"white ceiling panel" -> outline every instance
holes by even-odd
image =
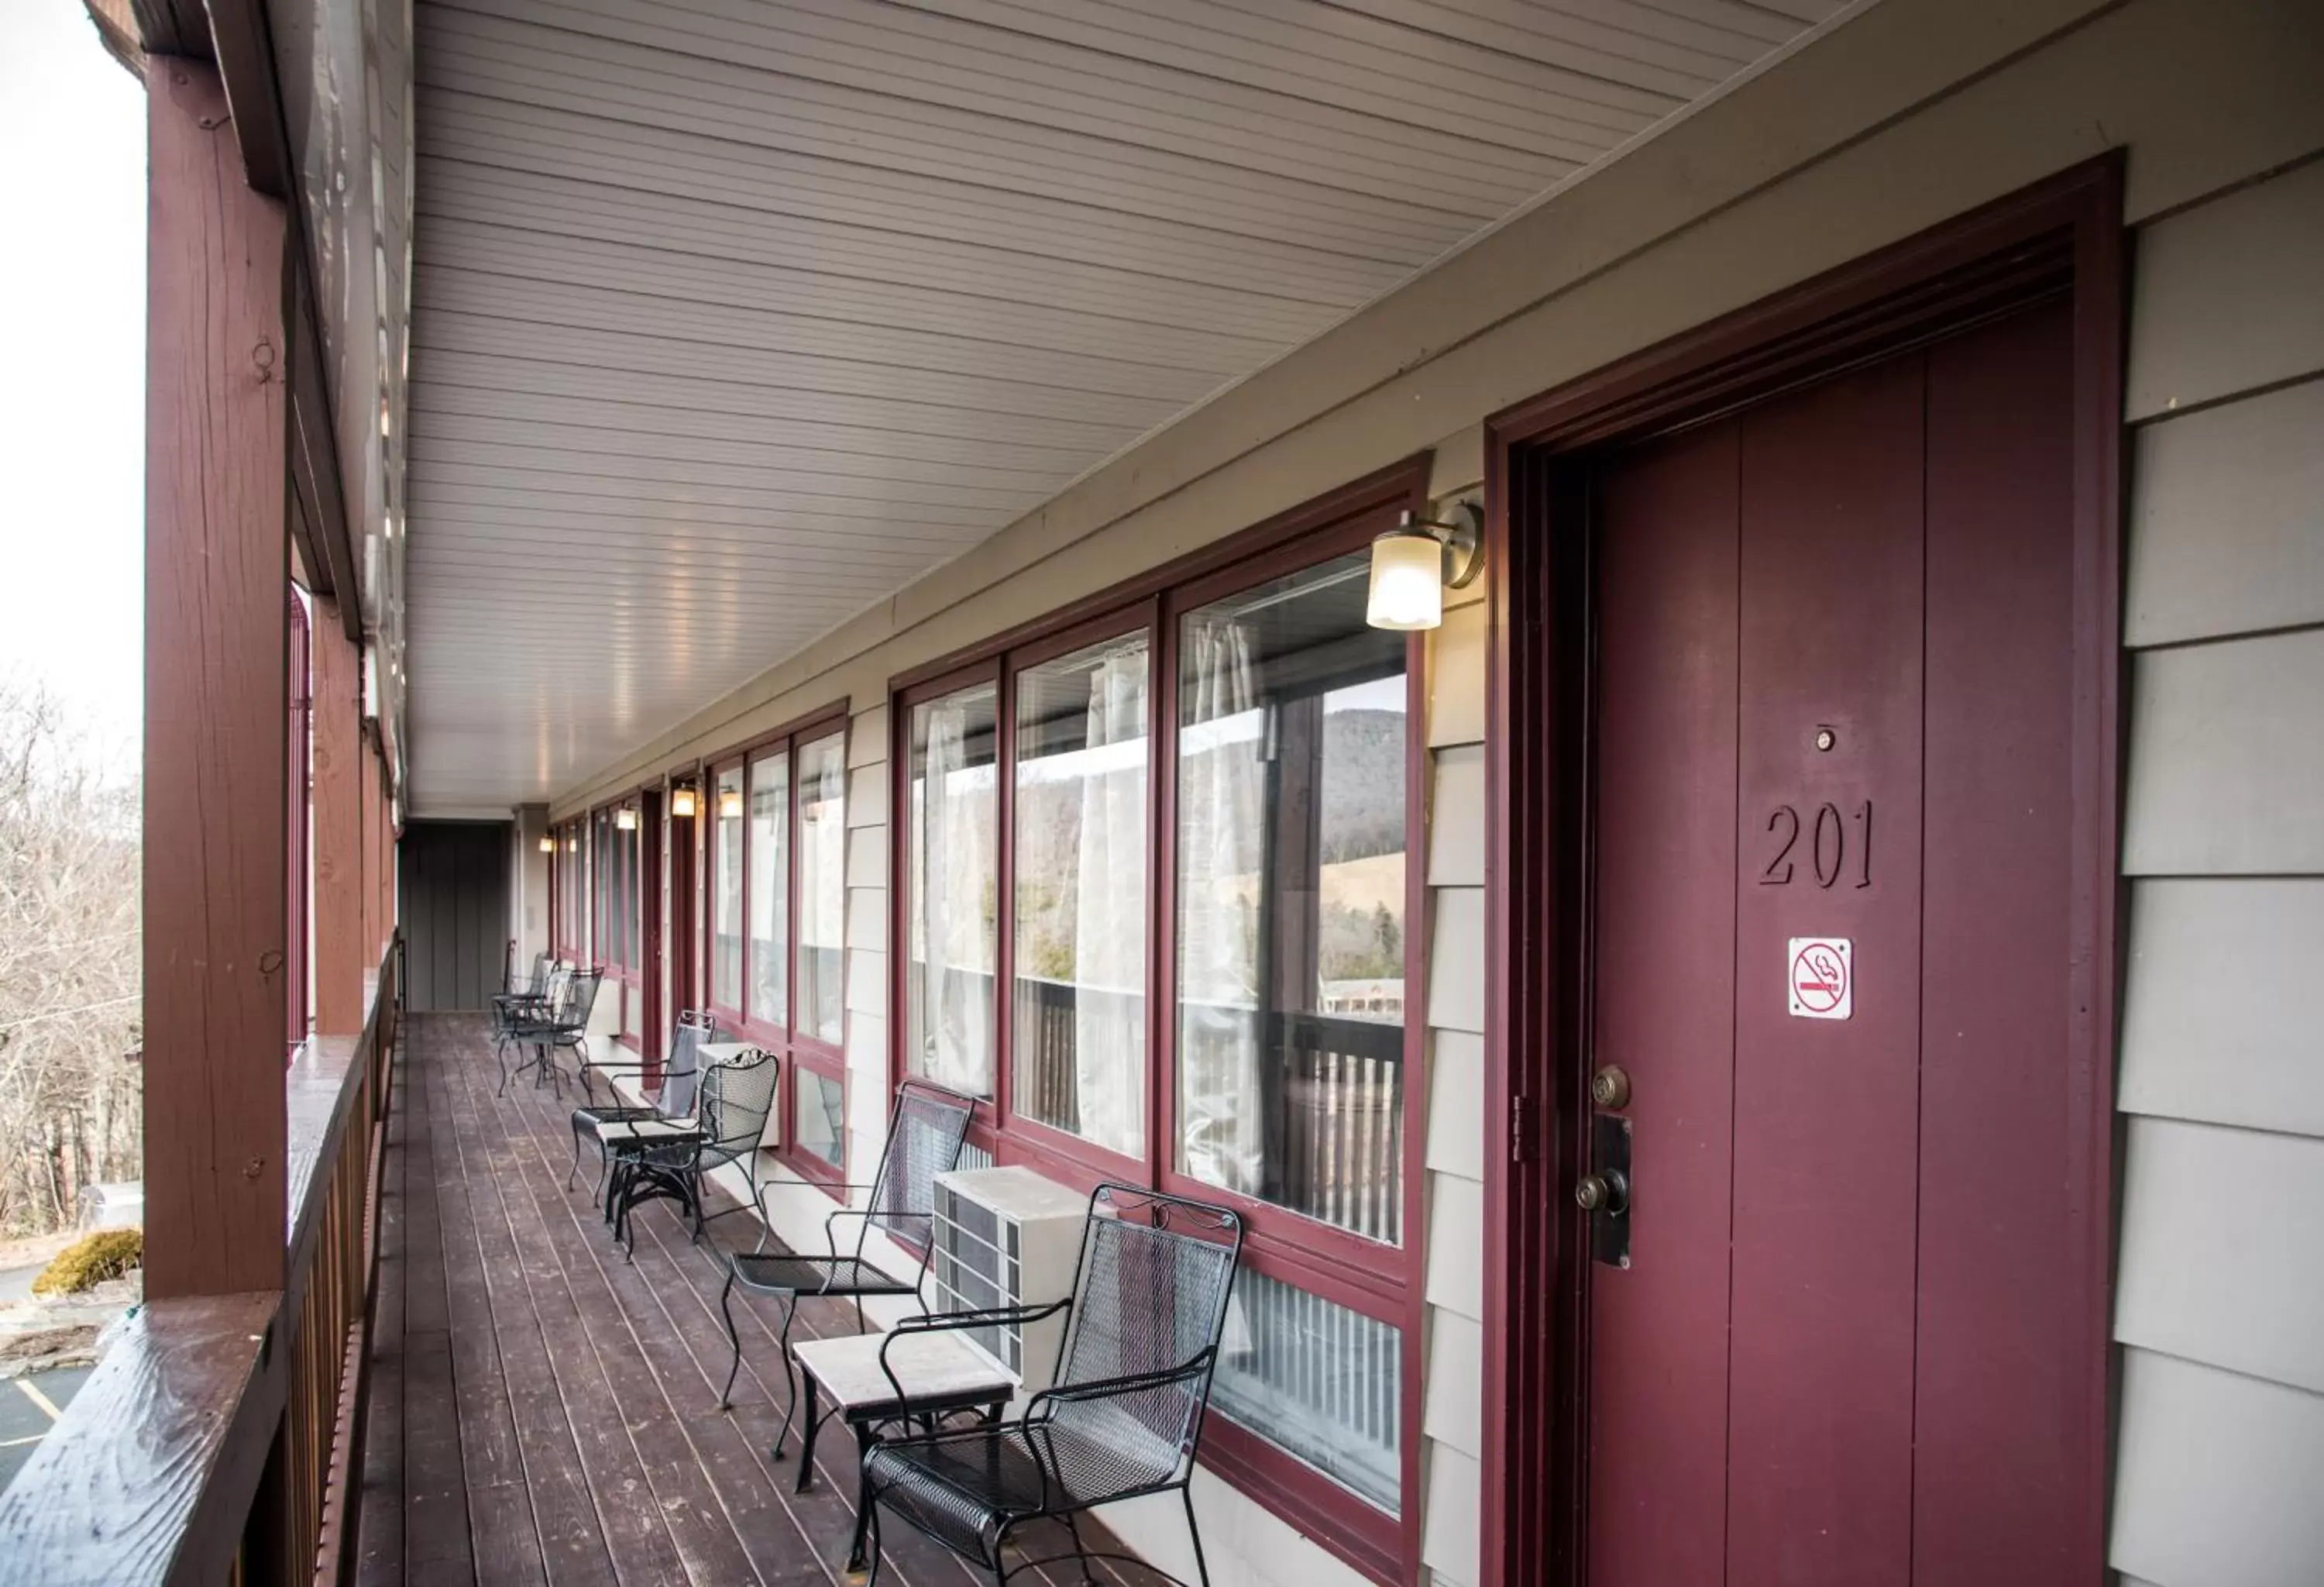
[[[417,15],[419,169],[409,445],[410,754],[417,812],[547,798],[1053,496],[1092,467],[1336,322],[1563,179],[1720,85],[1837,8],[1833,0],[421,0]]]

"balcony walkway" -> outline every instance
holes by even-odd
[[[755,1304],[745,1321],[745,1358],[731,1413],[714,1408],[729,1353],[718,1311],[724,1250],[756,1240],[756,1222],[747,1215],[715,1222],[697,1250],[667,1203],[640,1213],[634,1267],[607,1238],[585,1178],[568,1194],[570,1084],[564,1101],[525,1084],[495,1099],[498,1072],[479,1017],[415,1014],[397,1063],[381,1206],[379,1297],[358,1545],[360,1582],[465,1583],[797,1584],[843,1582],[855,1487],[853,1442],[840,1429],[820,1440],[814,1486],[796,1494],[796,1439],[779,1463],[768,1455],[783,1400],[771,1305]],[[974,1578],[953,1557],[891,1526],[881,1583],[956,1587]],[[852,1310],[826,1302],[802,1309],[800,1333],[853,1329]],[[1065,1587],[1077,1570],[1033,1571],[1017,1579],[1034,1587]],[[1133,1587],[1163,1580],[1131,1568]]]

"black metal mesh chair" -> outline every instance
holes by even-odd
[[[615,1237],[627,1252],[634,1252],[633,1216],[638,1207],[652,1200],[672,1200],[692,1216],[692,1240],[698,1242],[707,1221],[756,1205],[758,1154],[778,1090],[779,1065],[775,1055],[754,1048],[702,1071],[693,1119],[641,1120],[607,1127],[602,1136],[613,1160],[607,1188],[607,1207]],[[742,1163],[752,1200],[713,1215],[705,1213],[703,1181],[716,1167]]]
[[[521,983],[513,983],[492,997],[491,1030],[496,1049],[505,1047],[521,1016],[540,1014],[548,998],[551,974],[557,962],[547,953],[535,955],[529,978]]]
[[[694,1112],[701,1045],[715,1038],[715,1024],[709,1015],[685,1010],[677,1016],[666,1057],[659,1069],[659,1084],[650,1104],[586,1103],[572,1112],[573,1157],[567,1188],[572,1190],[585,1139],[595,1142],[599,1161],[596,1190],[604,1189],[608,1160],[604,1135],[605,1127],[653,1119],[691,1121]],[[582,1065],[586,1093],[590,1070],[611,1075],[632,1075],[642,1080],[646,1066],[641,1063]]]
[[[503,1051],[500,1093],[504,1093],[510,1079],[531,1068],[537,1086],[545,1079],[554,1084],[561,1095],[561,1076],[554,1062],[555,1052],[570,1050],[586,1058],[586,1032],[603,976],[601,966],[586,970],[563,969],[551,974],[549,1001],[538,1011],[519,1016],[510,1038],[516,1046],[531,1047],[533,1054],[511,1068]]]
[[[788,1393],[785,1417],[773,1444],[772,1457],[779,1459],[797,1410],[798,1379],[789,1348],[790,1332],[801,1298],[820,1297],[855,1301],[859,1331],[862,1326],[862,1299],[878,1296],[919,1296],[933,1234],[936,1176],[956,1167],[973,1110],[973,1099],[917,1080],[900,1086],[890,1116],[890,1130],[872,1183],[837,1187],[871,1192],[865,1206],[835,1209],[825,1220],[827,1255],[766,1251],[766,1229],[755,1252],[732,1254],[720,1303],[733,1355],[718,1407],[727,1407],[742,1352],[730,1300],[734,1287],[780,1296],[786,1302],[778,1345]],[[865,1241],[874,1228],[920,1253],[919,1267],[908,1276],[889,1273],[864,1257]],[[856,1236],[843,1252],[835,1228],[840,1219],[854,1220]],[[762,1204],[766,1191],[791,1182],[770,1182],[758,1192]]]
[[[863,1460],[861,1505],[871,1521],[873,1582],[878,1571],[877,1535],[882,1514],[904,1521],[1001,1582],[1040,1559],[1004,1566],[1002,1552],[1013,1529],[1041,1518],[1065,1521],[1085,1576],[1092,1561],[1074,1520],[1080,1512],[1111,1502],[1176,1490],[1182,1498],[1203,1587],[1209,1582],[1189,1488],[1243,1233],[1240,1215],[1224,1208],[1120,1185],[1101,1185],[1093,1195],[1072,1296],[1054,1305],[904,1319],[889,1340],[938,1329],[980,1329],[1068,1313],[1055,1378],[1014,1422],[878,1441]]]

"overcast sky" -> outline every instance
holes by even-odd
[[[0,383],[0,676],[45,678],[113,766],[135,764],[142,703],[142,580],[145,126],[143,90],[104,50],[78,0],[0,0],[0,315],[5,315]]]

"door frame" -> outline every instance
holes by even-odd
[[[2086,1215],[2084,1260],[2056,1277],[2060,1314],[2088,1340],[2081,1394],[2088,1428],[2077,1471],[2076,1580],[2098,1580],[2104,1563],[2115,1187],[2114,1056],[2117,964],[2119,782],[2124,663],[2119,641],[2125,251],[2121,215],[2123,159],[2116,150],[1506,410],[1487,420],[1489,876],[1503,879],[1488,895],[1487,1120],[1506,1148],[1488,1154],[1485,1201],[1481,1587],[1580,1587],[1587,1514],[1587,1219],[1572,1205],[1569,1188],[1586,1157],[1590,866],[1588,676],[1593,641],[1584,500],[1571,459],[1582,451],[1699,422],[2043,300],[2070,296],[2072,319],[2073,782],[2070,1060],[2080,1133],[2068,1168]],[[1551,964],[1547,976],[1515,973],[1526,963]]]

